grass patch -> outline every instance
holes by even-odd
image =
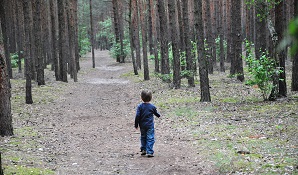
[[[38,168],[28,167],[16,165],[17,166],[4,166],[4,174],[7,175],[50,175],[54,174],[54,171],[46,169]]]

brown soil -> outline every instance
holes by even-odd
[[[41,115],[48,116],[46,126],[40,128],[46,138],[45,147],[51,151],[55,156],[49,161],[56,174],[62,175],[89,174],[134,174],[138,175],[147,174],[211,174],[210,167],[206,167],[208,163],[201,160],[192,144],[191,137],[187,130],[171,127],[171,121],[167,120],[162,116],[160,119],[156,118],[156,142],[154,147],[155,153],[155,158],[148,158],[140,155],[139,144],[139,132],[134,129],[134,120],[136,105],[141,102],[139,95],[142,88],[147,85],[143,81],[135,82],[127,79],[122,75],[132,72],[132,63],[118,64],[109,56],[107,51],[95,51],[97,68],[93,69],[92,68],[90,55],[81,62],[81,69],[79,75],[79,81],[76,83],[70,82],[66,85],[66,89],[60,97],[52,103],[44,106],[45,110],[40,110]],[[155,83],[153,80],[148,83]]]

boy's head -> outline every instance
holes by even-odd
[[[141,93],[141,99],[145,102],[150,102],[152,98],[152,93],[151,92],[147,90],[143,90]]]

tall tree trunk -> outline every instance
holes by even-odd
[[[37,81],[38,85],[45,85],[44,76],[44,59],[42,53],[42,38],[41,19],[41,1],[39,0],[35,0],[33,4],[34,10],[33,21],[34,19],[33,28],[34,26],[35,48],[35,54],[36,58],[35,58],[37,65],[36,64],[37,70]]]
[[[90,13],[90,32],[91,36],[90,34],[91,38],[91,48],[92,50],[91,49],[92,53],[92,67],[95,68],[95,62],[94,47],[94,33],[93,24],[92,9],[92,0],[89,1]]]
[[[154,49],[153,38],[153,32],[152,17],[152,9],[154,9],[153,2],[154,1],[150,0],[148,2],[148,33],[149,49],[150,55],[153,55],[154,54],[153,47]]]
[[[194,8],[195,6],[195,21],[196,19],[195,25],[197,37],[195,38],[198,38],[197,49],[198,53],[199,71],[200,81],[201,97],[200,101],[203,102],[210,102],[211,100],[209,87],[208,68],[208,63],[207,58],[205,53],[204,42],[204,35],[203,30],[204,32],[202,9],[202,0],[196,0],[195,3]]]
[[[161,57],[161,73],[164,74],[169,74],[170,72],[169,62],[168,49],[168,28],[167,23],[168,25],[167,14],[165,8],[164,0],[158,0],[158,8],[160,27],[160,37]]]
[[[263,16],[263,11],[266,7],[266,6],[265,2],[258,1],[256,2],[255,11],[255,20],[256,32],[255,30],[256,38],[254,43],[255,45],[255,54],[257,59],[259,59],[263,51],[264,52],[266,48],[266,41],[263,40],[266,38],[266,20],[259,17],[259,15]]]
[[[232,0],[232,25],[231,29],[233,52],[231,59],[231,69],[230,74],[232,75],[236,74],[237,75],[237,79],[241,81],[242,83],[244,80],[243,66],[242,55],[242,34],[241,25],[238,24],[241,24],[241,2],[240,4],[238,0]]]
[[[212,74],[213,74],[213,58],[212,49],[213,45],[212,28],[211,19],[210,4],[210,0],[206,0],[205,3],[206,8],[205,15],[205,25],[206,31],[205,31],[207,43],[209,48],[207,52],[207,55],[209,56],[208,63],[209,61],[208,65],[209,73]]]
[[[133,65],[134,74],[137,75],[138,75],[137,65],[136,62],[134,52],[134,31],[135,29],[132,21],[133,21],[134,17],[135,18],[137,17],[133,16],[134,13],[135,15],[134,10],[138,10],[132,6],[137,3],[135,3],[131,2],[136,0],[129,0],[129,26],[130,40],[130,44],[131,54]]]
[[[185,39],[183,35],[184,31],[183,19],[183,15],[181,7],[181,0],[177,0],[177,10],[178,16],[179,32],[179,37],[180,35],[179,41],[179,45],[180,55],[186,55],[182,53],[186,52],[185,51],[185,41],[184,41]],[[185,70],[185,64],[184,64],[182,65],[181,66],[181,70]],[[184,62],[185,62],[185,57],[181,58],[181,61]]]
[[[120,46],[120,35],[119,20],[119,14],[118,1],[116,0],[112,0],[113,8],[114,24],[115,36],[116,44],[115,42],[117,48],[118,47]],[[120,62],[120,55],[121,54],[117,53],[116,61],[119,62]]]
[[[76,43],[75,36],[76,36],[75,31],[75,24],[76,26],[75,19],[76,14],[77,16],[75,9],[77,1],[75,0],[71,0],[69,3],[70,17],[69,24],[69,34],[70,40],[69,38],[70,44],[69,42],[70,48],[70,59],[69,64],[71,64],[72,70],[71,74],[73,75],[74,82],[76,82],[78,81],[77,76],[77,71],[76,56],[75,41]]]
[[[150,79],[149,74],[148,56],[147,53],[147,19],[148,11],[146,3],[149,0],[141,0],[141,3],[139,3],[140,7],[140,12],[143,12],[141,13],[140,13],[142,37],[143,54],[143,58],[144,74],[144,80],[148,80]]]
[[[282,71],[279,76],[279,80],[278,87],[279,85],[278,92],[279,96],[286,97],[287,95],[286,76],[285,69],[285,65],[286,55],[285,50],[278,52],[279,66]],[[280,42],[283,40],[284,28],[284,16],[283,9],[284,11],[285,2],[283,1],[279,3],[275,9],[275,22],[276,30],[279,42]]]
[[[140,32],[139,27],[139,12],[138,14],[139,9],[138,6],[139,0],[133,0],[133,7],[135,8],[133,12],[134,12],[133,15],[134,17],[132,23],[133,23],[134,31],[134,44],[136,51],[136,62],[138,69],[141,69],[142,66],[141,65],[142,61],[141,63],[141,54],[140,45],[139,30]]]
[[[11,99],[10,101],[11,95],[10,84],[8,75],[7,70],[6,63],[5,59],[0,50],[0,98],[0,136],[9,136],[13,135],[12,119],[11,110]],[[1,5],[0,6],[0,11],[4,10],[3,9],[3,6]],[[1,0],[0,0],[0,4],[2,4],[5,3]]]
[[[225,61],[224,44],[224,32],[223,27],[225,23],[223,21],[223,2],[221,1],[219,1],[219,16],[218,14],[219,20],[218,18],[219,23],[218,28],[219,26],[218,31],[220,35],[219,48],[220,46],[220,55],[219,53],[220,59],[220,70],[221,72],[225,72],[225,66],[224,61]]]
[[[16,12],[17,14],[17,26],[20,26],[16,28],[18,30],[16,31],[17,37],[17,43],[18,61],[18,72],[21,73],[22,73],[22,65],[23,51],[24,30],[24,16],[22,8],[23,8],[22,3],[22,1],[18,1],[16,2],[17,8]]]
[[[159,49],[158,37],[160,30],[157,28],[159,20],[157,19],[160,19],[156,16],[158,16],[157,9],[153,7],[156,7],[156,0],[150,0],[152,3],[152,8],[151,6],[152,12],[152,22],[153,38],[153,44],[154,42],[153,46],[155,66],[155,72],[157,72],[158,74],[160,66],[160,62],[158,56],[158,47]]]
[[[7,12],[7,3],[5,3],[4,1],[0,3],[1,8],[0,13],[1,21],[1,25],[3,38],[4,50],[6,62],[7,70],[10,79],[11,77],[12,79],[12,71],[10,57],[9,40],[8,34],[9,30],[8,26],[9,20],[8,16],[6,12]]]
[[[169,15],[169,21],[171,32],[172,47],[173,61],[173,84],[175,89],[179,89],[181,85],[180,70],[180,60],[179,49],[178,36],[176,14],[176,5],[175,0],[170,0],[168,1]]]
[[[61,77],[63,82],[67,82],[67,63],[69,54],[68,53],[69,48],[68,45],[67,38],[66,21],[65,1],[66,0],[59,0],[58,9],[59,27],[59,61],[60,75]]]
[[[292,72],[292,76],[291,89],[293,91],[298,91],[298,51],[297,51],[293,58]],[[298,12],[298,1],[296,0],[294,2],[294,13],[297,20]]]
[[[59,57],[58,45],[57,40],[58,40],[57,31],[58,24],[56,23],[58,22],[57,19],[58,14],[57,13],[57,0],[52,0],[50,1],[51,25],[51,29],[52,33],[51,33],[53,49],[53,54],[52,52],[54,68],[56,81],[60,81],[62,80],[62,76],[61,78],[60,75],[59,70],[60,72],[59,65],[59,61],[58,63]]]
[[[192,48],[190,32],[189,21],[188,15],[189,17],[188,10],[188,1],[184,1],[182,2],[183,10],[183,17],[184,33],[185,42],[186,54],[186,68],[189,73],[187,77],[188,81],[188,85],[191,87],[193,87],[195,86],[194,79],[194,73],[195,75],[194,68],[194,59],[192,58],[191,49]]]
[[[31,66],[32,66],[32,64],[31,59],[32,61],[31,53],[32,49],[31,48],[31,25],[30,23],[31,19],[30,20],[31,9],[30,11],[31,1],[29,0],[22,0],[23,4],[24,20],[25,35],[24,40],[25,38],[24,47],[25,64],[25,68],[26,86],[26,104],[31,104],[33,103],[32,96],[32,86],[31,82],[33,73],[32,72],[33,70]]]

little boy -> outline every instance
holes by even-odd
[[[156,107],[152,104],[150,102],[152,98],[152,94],[150,91],[144,90],[141,93],[141,98],[143,102],[144,103],[139,104],[136,111],[135,123],[135,127],[137,130],[139,126],[140,128],[141,136],[140,141],[141,139],[141,155],[146,155],[147,152],[147,157],[154,157],[153,155],[154,151],[153,150],[153,146],[155,142],[154,133],[154,115],[158,117],[160,117],[160,115],[157,111]]]

